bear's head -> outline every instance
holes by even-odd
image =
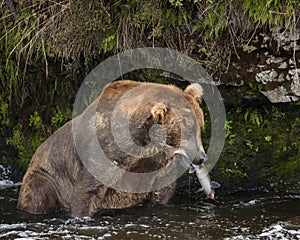
[[[81,161],[89,172],[102,183],[113,188],[129,191],[145,192],[154,189],[158,189],[168,183],[174,182],[183,172],[187,168],[183,168],[179,164],[183,163],[185,167],[191,163],[200,164],[206,157],[200,136],[204,126],[204,119],[200,104],[202,97],[202,87],[198,84],[191,84],[185,90],[169,85],[122,80],[109,84],[103,91],[99,98],[94,101],[76,120],[76,149]],[[160,181],[156,179],[168,179],[165,181]],[[137,173],[148,173],[146,174],[135,174]]]
[[[206,155],[202,143],[201,136],[204,126],[204,116],[200,105],[203,93],[202,88],[199,84],[194,83],[190,85],[183,91],[173,86],[159,85],[155,85],[145,88],[143,96],[156,101],[147,101],[147,104],[141,104],[141,107],[137,107],[131,115],[129,123],[129,130],[132,140],[138,145],[145,148],[145,151],[151,151],[154,153],[159,148],[163,148],[163,144],[174,149],[181,148],[186,152],[190,162],[198,164],[206,160]],[[167,164],[168,156],[161,156],[167,153],[160,151],[161,154],[153,155],[147,153],[153,157],[146,157],[139,160],[131,170],[135,172],[147,172],[156,170]],[[139,100],[138,95],[135,99],[135,104],[139,104]],[[149,147],[151,143],[155,142],[155,139],[159,139],[153,144],[153,148]],[[162,143],[162,138],[165,141]]]

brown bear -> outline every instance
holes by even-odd
[[[23,180],[19,195],[18,208],[34,214],[45,214],[64,208],[76,217],[90,216],[102,210],[117,208],[124,208],[140,204],[147,201],[166,204],[175,192],[176,182],[170,184],[159,190],[154,190],[150,192],[140,191],[124,191],[114,187],[113,183],[109,186],[100,181],[93,173],[90,166],[82,161],[82,155],[78,154],[78,149],[82,146],[89,146],[80,153],[92,151],[94,147],[90,142],[90,137],[83,138],[75,143],[76,136],[81,134],[84,136],[86,130],[95,126],[95,135],[104,154],[111,163],[128,172],[135,173],[148,173],[161,169],[172,161],[172,154],[163,147],[159,150],[156,145],[148,151],[158,151],[154,154],[150,154],[140,157],[125,152],[126,140],[121,147],[115,138],[117,133],[122,133],[118,130],[113,134],[113,125],[112,114],[122,114],[128,117],[128,131],[134,144],[144,150],[153,140],[151,134],[151,127],[159,125],[163,127],[165,139],[165,146],[168,146],[168,150],[180,147],[186,152],[192,162],[202,161],[205,156],[200,136],[204,123],[203,113],[199,104],[202,98],[202,88],[198,83],[190,84],[184,91],[172,85],[139,82],[127,80],[113,82],[107,85],[100,96],[80,115],[60,128],[43,143],[34,154]],[[144,184],[154,185],[163,179],[163,176],[157,176]],[[75,120],[78,126],[88,125],[88,127],[79,128],[79,133],[74,135],[72,127]],[[134,184],[135,178],[126,179],[126,185]],[[188,137],[184,136],[183,127],[187,128]],[[184,105],[180,98],[184,99],[189,105]],[[152,101],[143,102],[146,97]],[[105,160],[96,158],[100,162]],[[90,110],[95,108],[95,112]],[[122,176],[117,176],[122,180]],[[87,157],[93,156],[88,154]]]

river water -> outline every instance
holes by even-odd
[[[49,215],[38,216],[25,213],[16,209],[17,198],[20,184],[7,181],[0,181],[0,239],[136,239],[140,240],[149,239],[235,239],[300,239],[300,195],[288,195],[282,196],[271,194],[260,194],[249,192],[242,192],[219,198],[218,205],[201,198],[196,201],[191,199],[187,196],[179,200],[173,205],[153,207],[143,206],[122,210],[114,210],[88,218],[81,219],[73,218],[64,213],[57,213]]]

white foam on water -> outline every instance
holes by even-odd
[[[22,184],[20,183],[15,183],[11,180],[10,180],[12,172],[10,168],[8,167],[4,167],[4,166],[0,164],[0,190],[3,189],[12,187],[19,186]]]
[[[23,238],[14,238],[14,240],[38,240],[43,238],[29,237],[25,237]]]
[[[11,174],[11,169],[7,167],[7,168],[0,164],[0,176],[2,180],[6,180],[10,178],[9,177]]]
[[[261,233],[260,236],[261,237],[265,237],[270,236],[279,232],[283,230],[283,227],[279,225],[274,225],[269,228],[267,229],[264,229],[265,232]]]
[[[252,206],[256,204],[257,204],[257,200],[253,199],[255,200],[252,200],[248,202],[245,203],[244,206]]]
[[[14,185],[14,182],[10,180],[0,180],[0,185],[4,185],[2,186],[9,185]]]
[[[297,230],[290,228],[295,228],[296,226],[290,224],[285,222],[279,222],[275,224],[274,224],[267,228],[263,229],[263,232],[258,236],[262,237],[266,237],[270,239],[280,239],[284,240],[295,239],[300,239],[300,227],[299,225]]]
[[[38,232],[31,230],[27,230],[21,229],[9,231],[0,235],[0,238],[24,240],[23,239],[29,240],[33,239],[35,240],[56,239],[95,239],[95,238],[81,234],[76,231],[72,232],[68,230],[59,228],[58,229],[50,231],[46,229],[41,230],[43,231],[37,230]],[[103,236],[108,236],[104,234]]]
[[[300,239],[300,225],[298,226],[293,225],[287,222],[278,222],[274,224],[273,224],[268,227],[264,228],[260,234],[252,234],[250,233],[246,235],[242,235],[240,234],[236,236],[228,237],[227,237],[222,240],[238,240],[267,239],[271,240],[276,239],[285,240],[296,239]]]
[[[43,239],[38,237],[42,236],[40,235],[42,234],[33,231],[27,230],[26,231],[22,231],[18,233],[18,236],[21,237],[16,239],[32,239],[34,236],[34,239]]]
[[[72,218],[71,218],[66,221],[65,220],[65,225],[73,225],[85,223],[88,224],[86,223],[90,223],[94,221],[94,219],[90,217],[84,217],[82,218],[76,217]]]
[[[18,229],[23,228],[21,229],[26,229],[27,225],[28,224],[22,223],[18,223],[16,224],[0,224],[0,230],[11,230]]]
[[[142,224],[138,225],[143,228],[150,228],[150,226],[148,225]]]
[[[109,229],[107,228],[109,227],[97,226],[77,226],[76,229],[79,230],[96,230],[101,231]]]
[[[233,204],[231,205],[236,208],[244,207],[248,207],[255,206],[261,202],[259,199],[255,199],[245,202],[241,202]]]
[[[15,183],[13,181],[9,180],[0,180],[0,190],[10,188],[21,186],[21,182]]]
[[[250,240],[251,238],[241,235],[237,235],[239,236],[228,237],[230,238],[225,238],[222,240]]]
[[[15,230],[8,232],[1,234],[0,233],[0,238],[9,237],[7,236],[13,235],[17,235],[19,232]]]
[[[129,223],[127,224],[126,225],[125,223],[124,228],[135,227],[136,225],[137,224]]]

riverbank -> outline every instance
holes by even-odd
[[[61,3],[28,1],[24,2],[4,1],[0,45],[0,86],[3,90],[0,95],[0,163],[6,168],[11,167],[13,181],[20,182],[33,154],[40,144],[56,130],[71,119],[74,100],[79,87],[89,72],[100,63],[117,52],[137,47],[167,47],[178,51],[191,57],[198,62],[209,72],[220,91],[226,107],[227,120],[225,125],[226,133],[226,142],[221,156],[211,174],[214,180],[220,182],[225,192],[231,192],[237,189],[246,189],[261,188],[267,191],[299,191],[300,147],[300,84],[299,79],[300,47],[299,3],[295,1],[282,2],[246,1],[242,4],[238,1],[174,1],[157,1],[154,5],[140,1],[134,1],[130,4],[108,2],[106,3],[84,4],[80,1],[66,1]],[[126,75],[134,80],[183,85],[182,81],[172,74],[148,69]],[[206,130],[203,136],[203,143],[208,147],[211,129],[209,115],[206,110]]]

